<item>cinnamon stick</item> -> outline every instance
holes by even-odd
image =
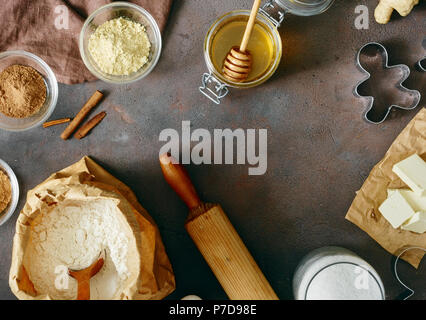
[[[43,125],[44,128],[46,128],[57,125],[70,122],[71,120],[71,118],[62,118],[64,119],[59,119],[46,122]]]
[[[89,112],[100,102],[103,97],[103,94],[99,91],[97,90],[86,103],[61,135],[61,139],[67,140],[76,129],[82,122]]]
[[[101,112],[95,116],[86,123],[75,133],[74,137],[78,138],[76,139],[81,139],[83,138],[95,127],[105,118],[106,114],[106,112]]]

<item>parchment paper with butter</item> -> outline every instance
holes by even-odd
[[[393,165],[413,154],[416,153],[426,160],[426,110],[424,107],[404,129],[392,144],[382,160],[373,168],[370,174],[357,194],[346,216],[347,219],[355,224],[370,235],[374,239],[384,248],[393,255],[398,255],[405,247],[421,247],[426,248],[426,234],[417,234],[409,231],[394,229],[379,212],[378,208],[387,197],[387,189],[408,188],[398,177],[392,170]],[[425,251],[419,250],[410,250],[401,257],[417,269],[421,261]]]
[[[54,214],[55,207],[62,208],[59,214],[69,219],[64,213],[69,203],[81,203],[85,201],[90,204],[101,202],[114,203],[110,211],[118,212],[118,222],[126,226],[117,235],[129,243],[129,256],[126,261],[130,267],[129,276],[114,297],[114,299],[162,299],[175,289],[175,278],[157,227],[153,220],[140,204],[131,189],[110,174],[88,157],[84,157],[82,160],[54,174],[28,193],[26,203],[18,218],[14,239],[9,283],[12,291],[19,299],[53,299],[49,294],[38,291],[31,278],[31,272],[26,271],[31,268],[32,258],[37,262],[38,257],[28,256],[29,247],[31,247],[31,241],[35,241],[34,229],[38,218],[43,214],[50,216]],[[51,278],[42,280],[52,287],[56,285]],[[46,277],[54,271],[45,269]],[[53,224],[59,224],[64,222],[54,220]],[[108,214],[100,210],[101,217]],[[68,292],[64,299],[70,298]],[[60,250],[66,250],[61,244]],[[116,255],[122,254],[117,250]],[[35,280],[40,282],[40,277]],[[91,281],[91,287],[94,279],[97,275]],[[66,207],[61,207],[65,203]]]

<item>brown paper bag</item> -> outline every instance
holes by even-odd
[[[387,197],[387,189],[408,188],[398,177],[392,170],[393,165],[402,160],[415,153],[419,154],[426,161],[426,110],[424,107],[407,126],[395,140],[383,158],[372,170],[369,176],[357,194],[345,218],[352,222],[366,232],[391,254],[396,255],[400,254],[403,249],[407,247],[419,247],[426,248],[426,234],[419,234],[408,231],[393,228],[379,212],[378,208]],[[423,250],[409,250],[401,257],[416,268],[418,267],[424,254]]]
[[[82,160],[54,174],[34,189],[28,192],[27,201],[18,218],[13,244],[12,263],[9,278],[9,282],[12,292],[20,299],[51,299],[47,294],[37,292],[25,267],[24,258],[25,252],[30,236],[30,223],[43,210],[58,201],[62,201],[67,197],[103,198],[114,199],[118,204],[133,233],[126,236],[136,238],[137,256],[131,259],[139,260],[133,264],[139,266],[128,283],[131,283],[117,297],[123,299],[162,299],[175,289],[175,278],[157,227],[153,220],[140,204],[131,189],[110,174],[88,157],[84,157]]]

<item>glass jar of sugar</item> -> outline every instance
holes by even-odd
[[[295,300],[385,300],[385,294],[383,284],[378,274],[371,265],[351,251],[340,247],[324,247],[315,250],[304,257],[296,269],[293,279],[293,291]]]
[[[286,13],[302,16],[310,16],[319,14],[327,10],[335,0],[268,0],[259,10],[257,17],[247,49],[251,54],[253,63],[248,78],[242,82],[235,82],[225,78],[222,73],[223,62],[231,48],[240,44],[250,14],[250,10],[237,10],[226,13],[215,21],[207,32],[204,43],[204,57],[209,72],[202,75],[202,85],[199,89],[204,95],[217,104],[228,94],[228,87],[241,88],[250,88],[261,84],[270,78],[278,67],[282,54],[282,43],[278,29],[283,21]]]

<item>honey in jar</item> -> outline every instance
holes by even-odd
[[[282,52],[282,45],[280,36],[278,30],[268,18],[261,14],[258,14],[256,20],[251,36],[249,40],[247,49],[250,53],[252,58],[252,66],[248,78],[242,82],[234,82],[229,80],[224,77],[222,72],[224,61],[231,48],[240,46],[249,17],[251,11],[245,10],[237,10],[228,13],[218,19],[211,27],[206,36],[204,47],[204,53],[207,65],[210,72],[210,77],[207,81],[214,79],[215,83],[238,88],[247,88],[259,85],[268,79],[275,71],[280,61]]]
[[[247,49],[250,53],[252,58],[252,66],[248,78],[244,81],[249,82],[258,79],[267,72],[274,58],[275,50],[273,40],[265,25],[257,21],[254,26],[248,45]],[[214,35],[210,53],[215,69],[220,70],[222,69],[224,61],[231,48],[236,46],[238,47],[243,37],[247,22],[247,18],[240,16],[224,24]]]
[[[271,77],[278,67],[282,54],[282,44],[280,35],[277,29],[284,20],[284,15],[288,13],[301,16],[310,16],[322,13],[330,7],[334,0],[268,0],[260,9],[256,17],[256,21],[247,49],[252,57],[252,65],[248,78],[240,82],[234,82],[224,77],[223,68],[224,61],[231,48],[240,46],[250,13],[248,10],[237,10],[229,12],[218,18],[210,27],[204,40],[204,56],[209,73],[202,74],[202,81],[199,91],[216,104],[220,104],[221,99],[229,93],[228,87],[241,88],[248,88],[260,85]]]

